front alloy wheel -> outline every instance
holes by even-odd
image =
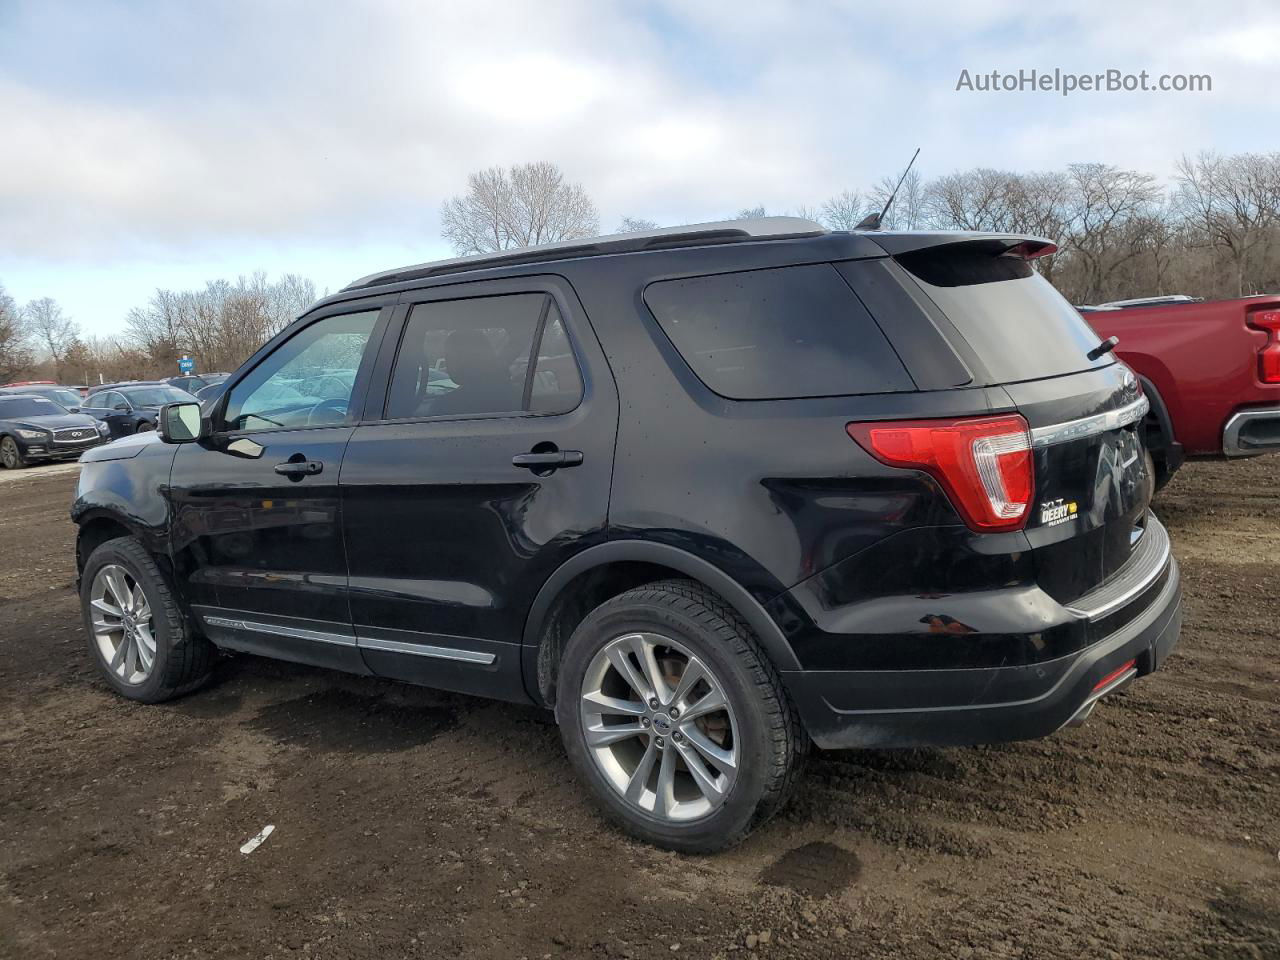
[[[7,469],[18,469],[24,465],[24,458],[14,439],[6,436],[0,442],[0,463]]]
[[[617,637],[601,648],[588,666],[581,689],[580,716],[588,749],[603,776],[628,803],[658,819],[672,822],[689,821],[708,815],[721,805],[735,781],[738,763],[735,719],[723,687],[709,667],[678,642],[660,634],[636,632]]]
[[[136,685],[146,682],[154,664],[157,650],[150,606],[142,588],[125,567],[118,564],[104,565],[95,575],[90,590],[90,605],[92,609],[92,626],[95,642],[108,669],[125,684]]]

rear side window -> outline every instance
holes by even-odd
[[[914,389],[912,380],[870,314],[831,264],[816,264],[655,282],[646,288],[645,300],[660,326],[701,381],[716,393],[729,399],[758,400],[896,392]]]
[[[551,297],[540,292],[423,303],[414,307],[405,328],[392,375],[385,417],[391,419],[564,413],[577,406],[582,396],[582,380],[559,312]]]
[[[972,348],[990,374],[990,383],[1005,383],[1050,377],[1106,366],[1115,361],[1109,354],[1091,362],[1086,355],[1101,339],[1054,288],[1020,259],[994,255],[992,249],[983,243],[964,243],[932,248],[912,254],[900,255],[897,259]]]

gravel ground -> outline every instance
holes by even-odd
[[[173,704],[147,708],[110,695],[91,667],[77,614],[69,507],[75,468],[37,468],[4,475],[0,504],[0,956],[29,958],[398,957],[837,957],[882,958],[1280,957],[1280,599],[1280,458],[1187,467],[1156,502],[1183,564],[1187,609],[1182,642],[1166,669],[1103,703],[1086,725],[1042,741],[985,748],[820,754],[787,813],[731,853],[700,859],[665,853],[622,838],[597,819],[569,774],[554,727],[540,711],[245,657],[224,660],[208,688]],[[238,848],[269,823],[276,831],[247,857]]]

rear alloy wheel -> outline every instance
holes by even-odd
[[[691,580],[669,580],[634,588],[598,606],[579,624],[565,645],[557,681],[556,716],[570,761],[605,813],[625,830],[649,842],[682,852],[710,852],[734,845],[783,806],[797,781],[809,743],[775,669],[748,625],[718,596]]]
[[[0,463],[7,469],[18,469],[26,465],[25,459],[15,440],[11,437],[7,436],[0,440]]]
[[[587,670],[580,700],[580,717],[588,749],[602,774],[630,805],[657,818],[673,822],[693,820],[709,814],[722,804],[733,785],[737,769],[736,722],[722,686],[708,666],[675,640],[653,633],[631,633],[611,640],[596,654]]]

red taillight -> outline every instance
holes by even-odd
[[[982,532],[1017,530],[1025,523],[1035,483],[1028,425],[1019,414],[978,419],[851,423],[846,427],[850,436],[872,455],[887,465],[922,470],[937,480],[970,528]]]
[[[1280,311],[1269,310],[1252,313],[1248,318],[1249,325],[1265,331],[1269,334],[1268,341],[1258,353],[1259,379],[1265,383],[1280,383]]]

